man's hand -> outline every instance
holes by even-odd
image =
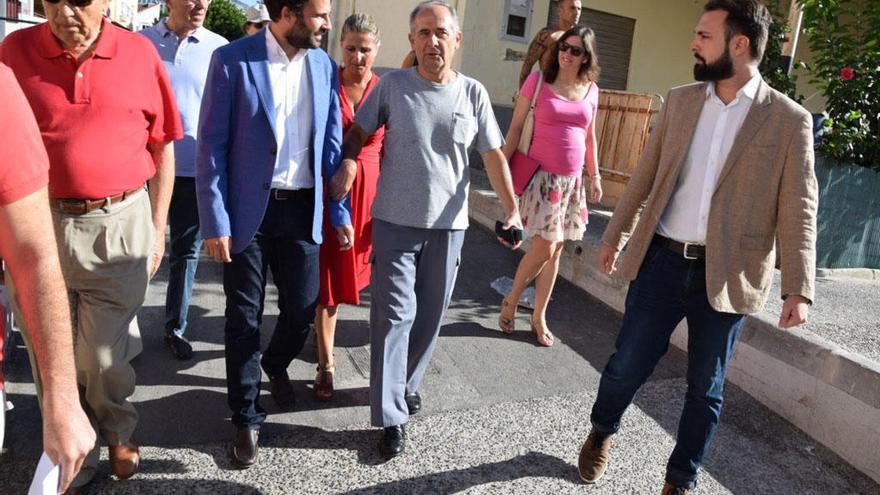
[[[600,268],[605,274],[611,275],[616,268],[616,263],[620,252],[614,247],[604,243],[601,243],[597,256],[597,260]]]
[[[61,467],[58,491],[64,493],[78,473],[88,453],[95,447],[96,435],[88,419],[79,404],[75,390],[68,398],[57,400],[49,394],[44,397],[43,418],[43,446],[44,450],[53,463]]]
[[[207,254],[212,257],[217,261],[225,263],[229,263],[232,261],[230,253],[231,249],[231,238],[228,236],[223,236],[219,237],[207,238],[204,243]]]
[[[523,229],[521,218],[517,209],[507,216],[504,221],[504,229],[506,230],[511,228],[515,228],[521,230]],[[496,237],[498,241],[510,249],[513,250],[517,249],[522,243],[522,240],[514,244],[510,244],[505,240],[500,237]]]
[[[330,194],[333,199],[337,201],[341,200],[349,193],[356,175],[357,169],[357,161],[349,159],[343,159],[338,169],[333,176],[330,182]]]
[[[165,246],[165,235],[164,230],[160,232],[156,231],[155,238],[154,247],[151,254],[149,262],[149,276],[151,280],[159,269],[164,254]]]
[[[809,310],[809,300],[802,296],[798,295],[789,295],[784,300],[778,325],[782,329],[790,328],[806,323]]]
[[[335,227],[336,232],[338,241],[340,246],[340,251],[345,251],[353,248],[354,236],[354,231],[352,225],[344,225]]]

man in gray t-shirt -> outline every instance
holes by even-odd
[[[500,149],[503,143],[485,88],[478,82],[452,70],[451,63],[462,38],[455,10],[443,1],[433,0],[420,3],[411,14],[409,39],[418,61],[417,67],[386,73],[360,108],[343,144],[344,161],[331,184],[331,195],[340,200],[349,190],[357,167],[354,160],[370,134],[384,124],[386,130],[381,170],[373,209],[373,257],[370,318],[371,358],[370,396],[372,425],[385,428],[379,449],[388,459],[404,452],[404,424],[422,405],[417,391],[435,345],[455,281],[465,230],[468,226],[467,197],[469,181],[468,152],[472,147],[481,154],[491,183],[504,207],[506,227],[522,228],[506,161]]]

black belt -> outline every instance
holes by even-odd
[[[270,189],[270,198],[277,200],[288,200],[307,195],[312,198],[314,194],[314,188],[301,188],[299,189]]]
[[[699,259],[705,259],[705,246],[691,243],[684,243],[656,234],[654,235],[653,242],[682,256],[686,259],[694,260]]]

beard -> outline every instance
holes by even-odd
[[[725,51],[721,57],[711,63],[707,62],[704,58],[697,54],[694,56],[703,63],[695,63],[693,70],[695,80],[700,81],[710,81],[714,82],[730,78],[734,75],[734,68],[732,59],[730,53],[729,48],[725,46]]]
[[[317,31],[312,32],[298,26],[294,26],[286,33],[285,38],[288,43],[295,48],[304,49],[312,49],[320,47],[321,39],[315,37],[318,33],[322,36],[326,34],[326,30],[322,28]]]

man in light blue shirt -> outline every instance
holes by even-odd
[[[184,127],[184,139],[175,142],[176,178],[169,212],[170,240],[169,258],[170,270],[166,298],[165,341],[174,356],[182,361],[193,357],[192,347],[184,337],[187,316],[202,239],[199,233],[199,221],[194,179],[195,173],[196,138],[201,102],[212,54],[216,48],[228,44],[225,38],[203,27],[206,12],[211,0],[166,0],[169,16],[141,32],[155,45],[169,73]]]

